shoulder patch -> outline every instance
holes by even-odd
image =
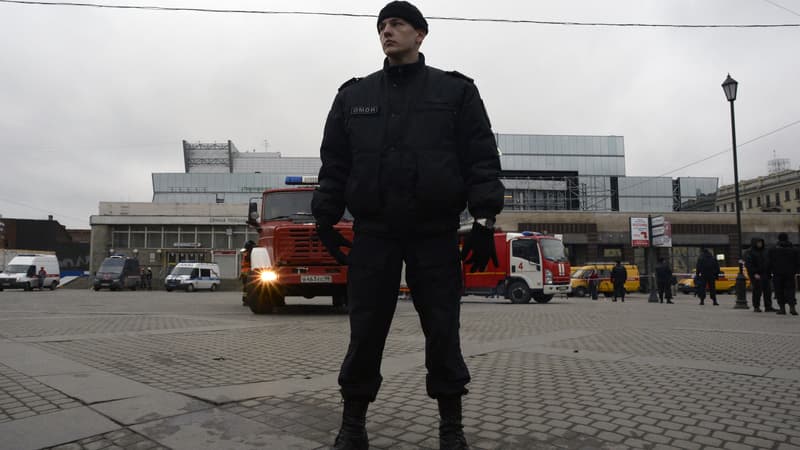
[[[449,75],[462,79],[474,84],[474,80],[471,78],[457,71],[447,71],[446,73]]]
[[[358,77],[354,77],[344,83],[339,87],[338,91],[340,91],[347,87],[356,83],[357,83],[363,79],[364,78]]]

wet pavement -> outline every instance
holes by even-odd
[[[118,292],[60,289],[53,292],[2,291],[0,300],[0,449],[172,449],[329,448],[337,431],[342,407],[335,379],[348,339],[347,316],[328,307],[329,300],[288,299],[288,306],[269,316],[254,316],[241,304],[238,292]],[[498,299],[465,297],[462,308],[462,347],[473,378],[464,406],[465,431],[473,449],[597,448],[800,449],[800,318],[733,309],[733,296],[721,296],[720,306],[699,306],[693,297],[679,294],[674,305],[648,303],[645,294],[634,294],[624,303],[560,297],[547,304],[514,305]],[[436,403],[425,395],[423,338],[412,303],[401,299],[384,356],[382,389],[367,418],[372,448],[438,448]]]

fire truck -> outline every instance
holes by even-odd
[[[464,295],[477,295],[492,296],[501,295],[516,304],[529,303],[532,298],[539,303],[547,303],[557,294],[567,294],[571,292],[570,279],[570,266],[562,241],[556,237],[535,232],[524,231],[519,233],[507,232],[496,232],[494,236],[498,262],[497,267],[491,260],[483,272],[471,272],[472,267],[469,263],[463,265]]]
[[[309,299],[318,296],[330,296],[335,307],[346,308],[347,300],[346,287],[347,267],[338,263],[329,253],[319,239],[315,229],[315,221],[311,213],[311,201],[317,176],[286,177],[286,184],[293,187],[266,190],[262,195],[260,213],[258,202],[250,201],[247,223],[258,231],[258,242],[249,252],[250,271],[244,276],[244,300],[254,314],[269,314],[277,306],[285,306],[285,296],[301,296]],[[347,212],[343,219],[335,227],[346,239],[353,241],[352,218]]]

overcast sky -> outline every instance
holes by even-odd
[[[70,228],[87,228],[89,215],[97,214],[98,201],[152,201],[151,172],[184,172],[181,141],[233,141],[240,150],[277,151],[286,156],[317,156],[324,119],[338,86],[347,79],[376,71],[383,62],[374,18],[146,11],[0,3],[0,213],[3,217],[44,218],[49,214]],[[764,175],[772,155],[790,159],[793,170],[800,164],[800,123],[749,144],[742,143],[800,120],[800,28],[706,29],[592,27],[429,20],[430,33],[421,47],[429,65],[459,71],[476,79],[496,133],[610,135],[624,136],[627,176],[716,176],[725,184],[733,183],[732,152],[671,172],[731,147],[730,107],[720,86],[728,72],[741,84],[735,106],[740,180]],[[415,3],[426,16],[605,22],[711,24],[800,23],[800,0],[495,0],[445,1],[421,0]],[[182,6],[213,8],[377,14],[386,1],[95,0],[107,4]]]

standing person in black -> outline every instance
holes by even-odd
[[[336,259],[348,265],[348,302],[350,325],[350,341],[338,379],[344,401],[342,424],[335,441],[334,449],[369,448],[365,424],[368,404],[375,400],[382,381],[380,368],[385,342],[396,307],[402,264],[406,263],[406,279],[424,332],[427,394],[438,401],[440,446],[443,450],[468,448],[463,431],[461,405],[470,377],[460,347],[461,256],[467,257],[477,270],[483,270],[490,259],[496,260],[494,241],[494,219],[503,207],[504,188],[499,179],[500,165],[496,142],[480,95],[472,80],[456,72],[445,72],[429,66],[418,49],[428,33],[428,24],[418,9],[408,2],[394,1],[382,8],[377,21],[377,29],[385,56],[383,69],[360,79],[352,79],[340,88],[326,121],[321,149],[322,166],[311,206],[320,240]],[[460,255],[457,235],[461,213],[466,207],[475,220]],[[342,216],[346,206],[354,218],[354,242],[347,242],[334,226]],[[346,256],[340,247],[352,247]]]
[[[701,254],[697,261],[696,266],[697,279],[699,283],[696,287],[698,295],[700,299],[700,305],[704,305],[706,293],[706,289],[708,289],[709,295],[713,302],[713,305],[718,305],[716,294],[716,280],[719,275],[720,269],[719,265],[709,250],[705,248],[701,250]]]
[[[795,277],[800,269],[800,255],[797,249],[793,247],[786,233],[780,233],[778,237],[778,241],[776,246],[768,250],[768,266],[772,275],[778,306],[777,314],[782,315],[786,315],[786,305],[789,305],[790,314],[794,315],[798,315],[796,308],[796,292]]]
[[[753,238],[751,241],[751,246],[745,258],[745,264],[752,287],[752,303],[754,312],[761,312],[760,306],[762,294],[763,294],[764,311],[769,312],[775,311],[772,306],[771,277],[768,265],[767,255],[767,251],[764,240],[760,238]]]
[[[626,301],[625,300],[625,283],[627,280],[627,271],[620,261],[616,261],[616,265],[612,269],[610,275],[613,286],[613,302],[616,302],[618,297],[620,297],[622,302]]]
[[[655,273],[659,299],[659,303],[664,303],[665,296],[667,304],[672,304],[671,298],[672,298],[671,292],[672,278],[673,274],[670,265],[666,262],[665,258],[662,257],[658,259],[658,263],[655,268]]]

